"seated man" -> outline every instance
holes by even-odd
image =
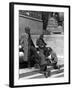
[[[45,41],[43,39],[43,35],[44,34],[40,35],[41,36],[37,39],[36,44],[38,46],[39,50],[40,64],[40,70],[43,71],[47,71],[47,61],[45,59],[44,51],[46,47],[45,48],[46,44]]]
[[[42,65],[43,67],[41,68],[45,67],[45,69],[46,67],[45,72],[47,68],[47,65],[51,65],[52,66],[56,69],[60,68],[57,66],[58,59],[55,52],[49,47],[47,49],[45,41],[43,39],[43,33],[39,38],[36,43],[39,48],[39,51],[41,55],[40,54],[41,60],[42,61],[47,64]],[[42,51],[42,52],[41,53],[41,51]]]

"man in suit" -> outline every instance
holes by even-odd
[[[31,37],[30,30],[30,29],[31,28],[27,27],[26,26],[25,31],[27,35],[27,43],[28,41],[27,46],[24,46],[28,48],[26,49],[27,51],[26,50],[27,54],[26,57],[27,55],[28,67],[33,67],[38,61],[39,63],[40,58],[38,54],[37,55],[37,51]]]

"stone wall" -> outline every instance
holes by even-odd
[[[41,34],[43,29],[43,22],[40,20],[35,19],[33,18],[27,17],[23,15],[20,15],[19,18],[19,36],[20,38],[21,34],[25,32],[24,29],[25,31],[25,27],[29,26],[31,29],[31,34]]]

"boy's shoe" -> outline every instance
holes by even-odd
[[[60,69],[60,65],[57,65],[52,68],[56,69]]]
[[[44,74],[44,75],[46,78],[50,77],[51,73],[50,71],[46,71]]]

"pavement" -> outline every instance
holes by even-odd
[[[29,68],[19,69],[19,78],[22,79],[34,79],[45,78],[44,74],[39,72],[41,71],[40,70],[33,67],[31,68]],[[62,65],[61,66],[60,70],[56,69],[55,69],[51,66],[47,66],[47,70],[48,68],[51,72],[50,76],[47,78],[59,78],[64,77],[64,58],[62,57],[60,58],[59,56],[58,61],[58,65]]]

